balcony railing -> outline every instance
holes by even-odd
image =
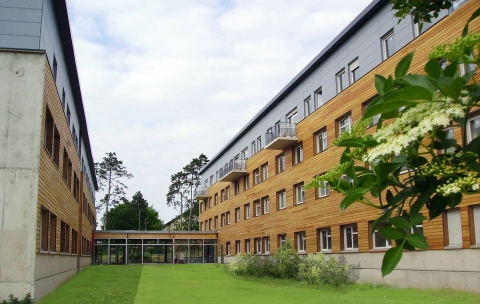
[[[292,123],[281,122],[270,128],[268,130],[265,134],[266,141],[266,145],[265,149],[273,149],[280,150],[285,148],[297,141],[296,124]]]
[[[219,181],[226,182],[231,182],[237,180],[238,178],[247,174],[246,169],[246,160],[242,159],[232,159],[227,163],[223,166],[223,167],[219,169]]]
[[[199,187],[194,190],[194,199],[197,200],[206,199],[208,196],[208,191],[206,187]]]

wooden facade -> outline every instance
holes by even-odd
[[[360,120],[365,103],[375,97],[374,74],[387,76],[394,73],[397,63],[410,52],[415,51],[415,55],[409,72],[415,74],[424,73],[423,69],[434,46],[454,41],[462,32],[464,26],[472,14],[478,7],[478,2],[470,1],[440,21],[336,96],[297,124],[297,132],[298,142],[283,150],[262,150],[246,160],[250,188],[245,190],[245,179],[241,178],[234,183],[218,182],[208,187],[208,198],[201,202],[200,220],[202,230],[216,230],[218,234],[218,244],[232,247],[231,255],[237,253],[233,244],[240,243],[240,253],[246,253],[246,239],[250,244],[250,252],[254,252],[254,239],[270,237],[270,254],[275,252],[280,243],[279,236],[285,235],[297,245],[295,235],[303,232],[306,237],[306,253],[320,252],[319,229],[327,228],[331,230],[331,253],[347,253],[343,245],[342,227],[356,223],[358,230],[358,248],[355,252],[363,252],[382,251],[373,249],[369,233],[369,223],[379,216],[377,210],[353,203],[345,212],[341,212],[339,204],[343,197],[332,190],[329,195],[320,198],[316,190],[306,190],[304,203],[296,204],[295,197],[295,186],[305,184],[316,176],[329,170],[338,163],[343,149],[330,145],[338,132],[338,120],[348,112],[354,122]],[[480,195],[465,196],[463,201],[459,206],[461,216],[462,238],[463,242],[461,248],[476,247],[473,225],[472,206],[480,204]],[[443,249],[447,247],[444,219],[440,217],[423,223],[423,232],[433,250]],[[321,130],[327,130],[328,148],[320,153],[315,152],[315,134]],[[267,197],[269,201],[269,211],[266,215],[262,206],[260,215],[256,216],[254,203]],[[303,146],[303,161],[295,165],[293,150],[298,144]],[[285,171],[278,173],[276,165],[277,156],[285,155]],[[286,209],[279,209],[279,191],[286,191]],[[478,17],[470,26],[470,30],[480,30],[480,21]],[[262,169],[263,165],[268,165],[268,179],[263,180]],[[222,201],[222,191],[226,191],[230,187],[230,198]],[[261,182],[255,185],[255,170],[260,170]],[[240,194],[234,191],[236,182],[240,182]],[[224,226],[222,218],[230,213],[230,224],[227,219]],[[245,216],[246,206],[249,206],[250,216]],[[240,211],[240,219],[236,217],[238,207]],[[214,203],[218,195],[218,206]],[[475,79],[480,80],[479,73]],[[424,213],[429,213],[425,208]]]

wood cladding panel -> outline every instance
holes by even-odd
[[[416,51],[409,73],[424,73],[423,69],[434,46],[454,41],[461,33],[466,22],[478,5],[475,1],[470,1],[425,32],[328,102],[297,124],[298,143],[303,144],[304,161],[296,166],[293,162],[293,150],[295,144],[282,151],[262,150],[249,158],[246,165],[250,180],[250,189],[244,191],[244,179],[240,179],[240,193],[236,195],[232,192],[231,198],[214,206],[214,194],[221,196],[221,190],[229,186],[234,190],[234,183],[217,182],[209,187],[208,193],[212,200],[212,207],[200,211],[200,221],[205,225],[211,218],[213,229],[218,230],[219,244],[224,245],[228,242],[240,241],[241,252],[245,252],[245,240],[250,239],[252,252],[255,238],[269,236],[271,241],[271,253],[275,252],[277,245],[277,235],[284,234],[293,241],[295,232],[306,231],[307,252],[314,252],[318,251],[317,236],[317,229],[331,227],[332,252],[337,253],[341,251],[341,225],[357,224],[359,245],[358,252],[370,252],[368,222],[377,218],[380,214],[377,210],[353,203],[345,212],[341,212],[339,204],[343,197],[333,191],[326,197],[316,198],[315,190],[305,191],[305,203],[298,205],[294,205],[294,185],[308,182],[316,176],[331,169],[339,161],[342,150],[330,144],[336,135],[336,119],[350,111],[354,122],[360,120],[362,113],[362,104],[377,94],[374,85],[375,74],[387,76],[393,73],[398,62],[410,52]],[[432,249],[444,249],[443,220],[439,217],[431,221],[424,221],[424,233]],[[480,195],[466,195],[460,207],[464,248],[470,248],[470,235],[467,206],[480,203]],[[315,153],[314,133],[326,126],[329,148],[319,154]],[[253,202],[266,196],[270,198],[270,210],[268,214],[255,217],[253,211],[254,207]],[[254,186],[254,171],[267,162],[269,167],[269,179]],[[277,208],[277,191],[286,190],[287,207],[281,210]],[[276,157],[284,152],[286,168],[284,172],[276,173]],[[221,215],[230,211],[231,221],[230,225],[221,226]],[[245,219],[244,204],[250,204],[251,218]],[[480,30],[480,20],[476,19],[470,26],[471,30]],[[241,218],[240,222],[235,222],[235,208],[240,208]],[[219,227],[214,228],[216,215],[219,219]],[[480,73],[476,73],[475,79],[480,81]],[[363,58],[359,58],[361,66]],[[214,164],[218,167],[224,164]],[[425,208],[424,213],[429,213]]]
[[[56,231],[56,253],[60,253],[60,235],[61,221],[63,221],[78,233],[77,247],[80,254],[81,250],[81,242],[82,236],[91,241],[92,239],[92,232],[96,226],[90,223],[83,214],[82,209],[82,198],[84,194],[92,211],[95,212],[95,208],[92,197],[87,187],[83,186],[86,182],[81,171],[81,163],[75,147],[73,139],[61,103],[52,73],[47,60],[45,68],[44,103],[43,113],[46,113],[47,106],[53,117],[56,126],[60,135],[60,161],[58,167],[54,162],[50,154],[45,147],[45,115],[43,115],[42,126],[42,141],[40,151],[39,187],[37,213],[37,253],[40,253],[41,211],[42,206],[57,216]],[[70,189],[63,177],[63,154],[64,148],[67,153],[72,164],[72,180],[75,172],[80,181],[79,190],[80,196],[77,201],[73,193],[74,185]],[[70,229],[69,246],[71,252],[72,246],[72,233]]]

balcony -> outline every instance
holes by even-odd
[[[232,159],[223,167],[219,169],[219,182],[232,182],[237,180],[242,177],[247,175],[246,166],[246,160],[242,159]]]
[[[204,200],[208,198],[208,191],[206,187],[199,187],[194,190],[194,200]]]
[[[265,133],[266,143],[265,149],[276,150],[282,150],[290,146],[298,141],[296,130],[296,123],[286,123],[282,122],[276,124]]]

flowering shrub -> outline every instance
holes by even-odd
[[[338,260],[331,255],[327,261],[322,253],[319,253],[315,255],[310,254],[300,263],[298,271],[297,279],[306,281],[310,285],[314,285],[320,283],[336,286],[345,285],[349,283],[350,265],[341,265]]]
[[[462,36],[452,43],[437,47],[431,54],[425,68],[426,75],[407,75],[414,53],[408,54],[397,64],[394,77],[375,75],[375,85],[379,96],[370,103],[361,120],[348,132],[344,132],[333,144],[345,148],[339,164],[330,171],[307,184],[304,188],[325,187],[325,182],[334,190],[345,195],[340,205],[342,211],[357,202],[379,210],[380,215],[372,225],[371,234],[376,230],[387,239],[395,240],[396,246],[387,251],[382,262],[382,275],[386,275],[394,269],[400,260],[404,249],[411,250],[429,248],[424,234],[415,233],[413,228],[426,219],[420,212],[425,206],[428,210],[428,219],[435,219],[448,208],[452,208],[460,204],[464,194],[480,193],[480,137],[467,138],[469,113],[480,107],[480,87],[475,81],[471,67],[480,65],[480,32],[468,33],[468,22]],[[371,124],[372,117],[380,115],[375,132],[368,134],[367,129]],[[462,139],[458,141],[445,128],[453,129],[462,134]],[[448,64],[443,70],[438,59],[446,59]],[[465,75],[458,75],[459,65],[465,67]],[[480,8],[473,15],[469,22],[480,15]],[[343,175],[350,177],[354,183],[343,180]],[[365,168],[365,161],[370,168]]]
[[[31,297],[30,293],[27,293],[24,298],[23,300],[20,300],[12,295],[13,294],[10,294],[8,302],[7,300],[2,300],[4,301],[0,302],[2,304],[31,304],[35,303],[34,299]]]

